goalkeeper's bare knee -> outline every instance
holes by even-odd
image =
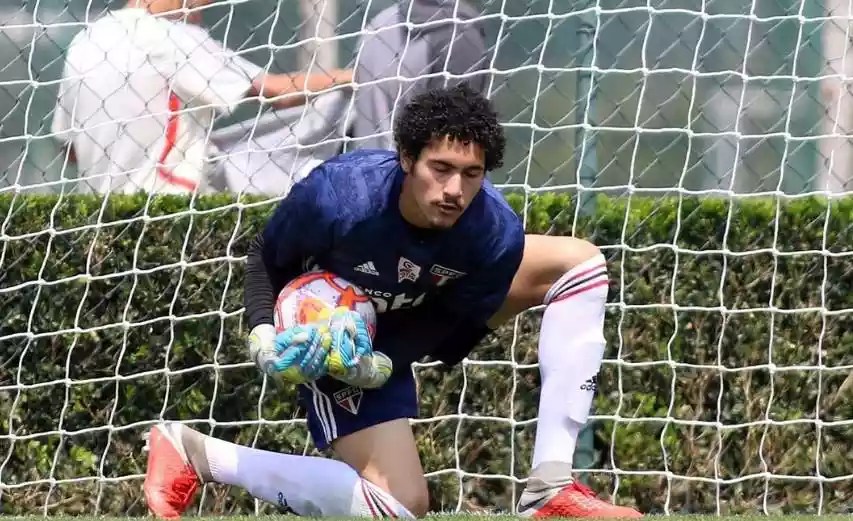
[[[338,456],[356,470],[362,478],[387,492],[411,514],[416,517],[423,517],[429,510],[429,498],[427,486],[416,443],[408,419],[401,418],[395,420],[387,421],[348,435],[333,442],[333,449]]]
[[[489,322],[489,326],[495,328],[522,312],[546,302],[548,293],[556,282],[577,266],[601,256],[600,249],[588,240],[565,236],[532,235],[526,235],[522,261],[512,282],[510,290],[501,308]]]

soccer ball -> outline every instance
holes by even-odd
[[[274,323],[277,334],[295,325],[321,324],[326,325],[333,311],[338,307],[346,307],[358,313],[364,321],[371,339],[375,336],[376,320],[376,310],[370,298],[362,289],[336,274],[326,271],[315,271],[302,274],[286,284],[279,294],[274,310]]]

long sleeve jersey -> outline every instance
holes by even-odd
[[[250,248],[245,296],[249,327],[272,322],[275,297],[287,282],[304,272],[316,269],[328,270],[361,287],[372,298],[378,314],[375,346],[397,362],[408,363],[429,355],[453,364],[463,359],[487,331],[485,323],[502,305],[522,258],[524,234],[520,218],[488,180],[452,228],[442,230],[420,229],[406,222],[398,209],[404,174],[396,152],[377,150],[360,150],[327,160],[291,189]]]

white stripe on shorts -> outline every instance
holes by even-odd
[[[313,402],[317,416],[323,430],[327,442],[330,442],[337,437],[337,428],[333,409],[330,398],[317,387],[316,383],[307,384],[312,391],[313,397]]]

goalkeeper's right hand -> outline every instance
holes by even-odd
[[[265,373],[264,368],[270,361],[275,359],[275,340],[276,334],[275,327],[270,324],[261,324],[253,328],[248,338],[248,345],[250,358],[261,371]]]
[[[325,375],[328,370],[328,357],[331,337],[325,328],[299,325],[292,327],[277,335],[272,325],[258,325],[251,333],[249,339],[250,356],[260,370],[278,384],[286,383],[299,384],[313,381]]]

